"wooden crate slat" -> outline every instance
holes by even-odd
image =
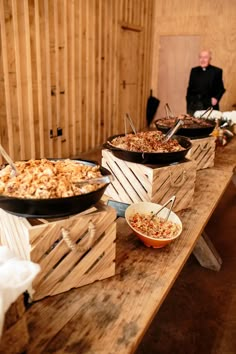
[[[162,204],[166,202],[171,196],[176,195],[176,201],[173,210],[177,211],[191,206],[195,183],[196,175],[196,164],[186,162],[186,163],[181,164],[181,166],[176,165],[176,168],[172,169],[171,176],[167,172],[167,178],[166,183],[163,184],[159,190],[158,188],[152,196],[152,201],[158,202]],[[182,180],[183,176],[183,172],[185,171],[184,180]],[[178,186],[171,185],[171,179],[174,184]],[[180,183],[180,186],[177,184]]]
[[[168,191],[170,187],[170,169],[164,167],[162,170],[158,170],[158,169],[153,171],[153,182],[152,189],[151,200],[156,201],[160,198],[162,199],[166,193],[166,191]]]
[[[53,244],[53,243],[57,241],[61,232],[60,231],[60,226],[58,225],[47,225],[47,228],[41,228],[40,232],[38,233],[37,242],[35,242],[32,246],[31,257],[34,262],[40,262],[41,259]]]
[[[111,170],[114,175],[115,179],[106,191],[106,195],[109,196],[115,200],[128,203],[143,201],[150,201],[160,203],[167,201],[171,196],[176,195],[177,199],[174,208],[175,211],[190,207],[192,202],[192,198],[194,191],[196,176],[196,162],[185,159],[184,161],[177,164],[173,164],[165,166],[137,164],[132,162],[124,161],[115,157],[109,150],[103,150],[102,155],[103,155],[102,164],[104,166]],[[138,199],[131,198],[131,194],[129,189],[123,185],[126,180],[126,176],[129,180],[129,187],[137,191],[139,195]],[[114,172],[112,166],[116,166],[115,174]],[[140,189],[140,185],[142,185],[142,192]]]
[[[101,240],[96,244],[92,248],[86,255],[86,256],[76,264],[76,262],[67,272],[62,279],[57,279],[55,282],[51,280],[49,283],[48,279],[44,282],[40,284],[40,287],[36,291],[35,300],[45,296],[45,294],[51,295],[60,293],[68,290],[72,288],[78,286],[78,282],[81,276],[85,275],[85,273],[91,266],[106,250],[109,246],[112,241],[114,248],[115,246],[114,242],[115,238],[115,232],[109,232],[115,230],[115,228],[112,224],[105,233]],[[74,257],[77,255],[77,251],[73,252]],[[89,278],[87,284],[90,282]],[[73,257],[73,261],[76,259]]]
[[[67,219],[63,221],[59,221],[58,223],[48,224],[44,225],[44,229],[41,229],[40,232],[41,237],[40,241],[35,244],[32,244],[32,248],[31,257],[34,262],[39,262],[41,258],[52,246],[61,236],[61,229],[62,227],[66,228],[71,226],[71,222]],[[87,225],[86,218],[86,220],[80,220],[80,224],[76,223],[77,225],[79,224],[79,228],[81,227],[82,234],[86,229]]]
[[[190,177],[186,180],[185,184],[185,188],[182,188],[178,189],[178,191],[171,193],[170,194],[166,200],[163,200],[163,203],[174,194],[177,196],[176,199],[176,201],[173,210],[176,211],[182,210],[192,206],[193,197],[194,193],[194,190],[191,177]]]
[[[80,278],[77,284],[77,286],[82,286],[95,281],[105,279],[114,275],[115,275],[115,248],[113,244],[109,244],[111,245],[106,249],[106,253],[102,260],[98,262],[96,266],[93,268],[91,273],[86,274]]]
[[[30,259],[30,248],[28,242],[28,234],[24,224],[21,223],[19,217],[10,214],[1,209],[0,208],[1,224],[1,230],[2,244],[5,239],[7,247],[11,250],[18,256],[28,260]],[[12,237],[13,233],[17,236]]]
[[[164,198],[166,194],[170,189],[170,183],[168,175],[167,177],[166,175],[163,183],[163,179],[161,179],[162,181],[161,185],[157,184],[153,185],[153,190],[151,196],[150,201],[153,201],[158,202]]]
[[[121,191],[123,188],[125,193],[124,195],[125,199],[129,196],[129,202],[136,202],[148,199],[146,195],[148,190],[150,191],[151,187],[150,183],[143,171],[139,171],[135,170],[135,164],[115,158],[112,154],[105,150],[101,153],[103,154],[102,164],[106,165],[106,166],[115,176],[119,176],[111,183],[117,191]]]
[[[198,170],[215,166],[214,165],[215,151],[216,144],[215,146],[215,138],[213,137],[205,137],[207,138],[195,139],[191,140],[192,144],[192,147],[188,153],[187,156],[190,160],[195,160],[197,163],[197,170]]]
[[[32,299],[37,299],[71,289],[72,288],[114,275],[115,273],[115,250],[116,246],[114,242],[116,237],[116,210],[100,201],[93,207],[79,214],[62,219],[51,220],[27,219],[10,214],[0,209],[0,225],[1,241],[3,245],[10,245],[12,250],[22,257],[39,263],[41,270],[33,282],[33,290],[31,285],[28,290]],[[72,246],[68,244],[68,240],[63,240],[63,229],[68,233]],[[86,241],[91,239],[91,231],[94,238],[91,245]]]
[[[33,283],[33,286],[35,289],[44,281],[45,277],[49,277],[50,274],[53,273],[54,269],[54,265],[58,263],[62,258],[64,256],[69,252],[68,247],[65,242],[62,239],[53,250],[47,255],[42,259],[40,260],[40,264],[41,270],[37,277],[36,278]],[[59,279],[60,278],[61,274],[58,274]]]
[[[140,165],[133,163],[131,163],[127,162],[127,164],[132,171],[138,181],[139,181],[143,188],[142,191],[143,193],[143,189],[149,193],[151,192],[152,188],[152,173],[150,173],[150,168],[145,166],[144,168],[141,168]]]
[[[104,256],[100,257],[100,255],[97,259],[95,255],[94,257],[96,264],[93,265],[93,262],[88,261],[94,266],[91,268],[89,267],[88,269],[84,270],[80,267],[84,265],[80,262],[73,270],[73,274],[70,273],[70,276],[74,278],[73,282],[77,288],[77,286],[80,286],[93,282],[96,280],[103,279],[106,277],[115,275],[115,261],[114,263],[116,253],[115,242],[116,224],[114,223],[105,231],[103,239],[104,245],[99,244],[98,247],[101,247],[98,253]],[[65,286],[67,287],[68,279],[66,279],[62,282],[57,284],[53,291],[61,291],[66,289]],[[80,276],[78,277],[78,272],[81,272]]]
[[[122,173],[122,168],[120,168],[116,161],[115,161],[111,158],[110,157],[107,163],[108,168],[109,168],[114,176],[119,176],[119,179],[117,179],[116,178],[116,183],[111,182],[115,185],[113,186],[119,190],[124,189],[125,193],[128,195],[129,195],[131,201],[133,202],[137,200],[138,198],[137,192],[132,188],[132,185],[130,188],[130,181],[125,174]],[[124,161],[121,161],[121,165],[122,163]],[[118,184],[119,181],[120,187]]]
[[[125,185],[126,189],[131,196],[133,201],[136,202],[147,199],[146,181],[146,179],[144,184],[140,181],[143,180],[143,173],[137,174],[133,172],[125,161],[122,161],[121,164],[121,172],[126,178],[129,182]]]
[[[192,152],[191,153],[191,158],[198,161],[201,161],[203,155],[204,157],[207,151],[208,153],[209,151],[209,147],[207,143],[205,146],[197,145],[194,151]]]
[[[112,198],[116,200],[121,200],[119,201],[127,200],[127,198],[129,203],[130,203],[134,202],[133,201],[130,197],[126,192],[126,191],[117,179],[116,179],[109,184],[106,190],[106,194],[110,196]],[[112,173],[112,170],[109,165],[105,162],[103,162],[103,166],[110,170]]]
[[[112,197],[116,197],[116,195],[120,196],[121,200],[124,196],[125,199],[128,196],[129,200],[130,203],[132,203],[132,200],[128,194],[127,196],[127,194],[126,191],[121,183],[116,179],[110,183],[106,190],[106,192],[110,192]],[[116,175],[111,167],[111,163],[106,162],[102,162],[102,165],[111,171],[114,176]],[[117,194],[117,191],[119,191],[119,194]]]
[[[53,251],[46,255],[44,260],[40,264],[42,267],[41,277],[39,273],[39,275],[34,282],[34,287],[38,286],[42,281],[45,285],[49,284],[53,284],[60,280],[68,270],[68,269],[73,268],[74,264],[87,252],[85,251],[79,251],[75,252],[71,251],[62,239]],[[87,229],[90,219],[96,224],[96,234],[95,243],[97,238],[103,233],[109,223],[112,219],[112,214],[102,214],[97,222],[88,216],[85,219],[85,228],[83,227],[81,233],[80,224],[82,219],[78,218],[76,226],[78,227],[79,233],[76,229],[74,233],[71,229],[69,225],[66,226],[70,229],[70,237],[74,242],[78,241]],[[86,232],[82,240],[77,244],[81,247],[84,247],[88,241],[90,235]],[[113,214],[113,220],[116,218]],[[100,227],[98,227],[100,223]],[[45,280],[43,281],[43,277]],[[42,287],[42,283],[40,286]]]
[[[109,254],[109,249],[112,248],[115,250],[115,243],[114,245],[116,226],[114,222],[107,230],[99,243],[96,244],[91,250],[82,260],[82,261],[78,263],[63,281],[61,284],[59,282],[56,286],[60,291],[64,290],[65,291],[68,285],[72,283],[79,285],[81,277],[85,276],[86,271],[91,267],[87,265],[92,265],[102,254],[108,252]],[[103,262],[103,256],[101,259],[101,263]],[[113,261],[115,258],[110,259]],[[106,260],[105,256],[104,260]],[[93,278],[94,280],[94,275]]]
[[[54,247],[53,243],[51,244],[51,248],[50,252],[46,253],[46,254],[40,250],[40,256],[44,255],[44,258],[40,260],[41,271],[36,278],[34,282],[34,286],[36,287],[42,282],[45,277],[49,277],[49,275],[53,276],[54,272],[54,267],[62,258],[70,252],[67,245],[62,238]],[[87,228],[87,222],[83,223],[82,224],[81,222],[81,219],[79,223],[80,229],[80,234],[84,234]],[[58,241],[61,237],[61,227],[58,231],[57,236],[55,240]],[[58,269],[55,269],[55,273],[56,273],[58,278],[60,278],[63,274],[63,272],[57,272]],[[76,239],[74,238],[74,234],[72,231],[70,236],[71,238],[75,243]],[[36,261],[34,257],[32,255],[32,261]],[[53,281],[56,281],[55,277],[54,277]],[[80,225],[83,224],[82,229]],[[77,222],[75,226],[78,226]]]
[[[215,150],[210,147],[209,147],[207,151],[206,150],[204,155],[204,153],[202,153],[200,161],[198,163],[198,169],[204,169],[202,168],[212,167],[214,166]]]

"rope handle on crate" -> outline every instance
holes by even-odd
[[[96,233],[96,227],[93,223],[92,221],[89,222],[88,231],[88,238],[87,242],[84,246],[80,246],[78,245],[71,239],[70,235],[70,231],[62,227],[61,229],[62,237],[65,242],[70,250],[72,251],[85,252],[91,248],[94,242]]]
[[[182,186],[185,183],[186,179],[186,171],[184,170],[183,169],[182,174],[181,181],[177,183],[173,181],[173,177],[171,172],[169,172],[170,183],[171,187],[178,187],[178,188]]]

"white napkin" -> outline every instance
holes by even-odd
[[[223,112],[222,117],[226,120],[227,120],[231,121],[231,125],[236,124],[236,111],[226,111],[228,112]]]
[[[33,280],[40,270],[40,266],[37,264],[30,261],[24,260],[17,257],[5,246],[0,246],[0,338],[2,333],[4,321],[5,314],[8,309],[12,303],[16,301],[16,300],[31,284]]]
[[[209,117],[208,114],[210,113],[208,112],[202,117],[205,118],[208,116],[208,117],[208,119],[220,119],[222,116],[222,112],[221,112],[217,110],[213,110],[210,114]],[[198,118],[206,111],[204,110],[198,110],[200,111],[195,111],[194,113],[194,117]]]

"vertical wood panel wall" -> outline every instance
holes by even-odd
[[[140,80],[142,87],[142,94],[138,103],[142,113],[138,123],[138,130],[145,126],[145,115],[146,103],[150,88],[150,71],[153,0],[0,0],[0,22],[1,26],[0,49],[0,141],[14,159],[23,159],[45,157],[61,157],[78,156],[80,152],[88,151],[103,143],[109,135],[120,133],[119,100],[119,55],[122,44],[119,40],[120,27],[124,24],[140,27],[142,34],[141,52],[142,56],[142,76]],[[57,128],[63,128],[63,137],[50,138],[50,129],[53,135],[57,135]]]
[[[154,30],[153,53],[152,76],[152,86],[154,93],[158,97],[159,84],[158,81],[159,56],[160,46],[160,36],[173,36],[196,35],[201,36],[201,47],[211,49],[213,53],[213,57],[212,64],[223,68],[224,83],[227,90],[220,103],[221,111],[236,109],[231,106],[236,105],[236,82],[235,78],[236,72],[236,2],[231,0],[207,0],[203,1],[197,0],[174,0],[170,1],[162,0],[154,0],[154,11],[153,18]],[[186,47],[186,52],[189,50]]]

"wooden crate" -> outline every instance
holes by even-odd
[[[10,307],[6,313],[5,318],[3,331],[2,335],[0,339],[0,354],[18,354],[23,353],[26,349],[29,340],[29,336],[26,318],[24,314],[25,312],[24,299],[22,294]]]
[[[215,142],[215,137],[205,137],[207,138],[195,139],[191,140],[192,144],[192,148],[190,150],[187,155],[187,158],[191,160],[195,160],[197,163],[197,170],[199,170],[212,167],[214,166],[215,150],[216,147]]]
[[[115,275],[115,269],[116,212],[114,208],[105,205],[101,202],[94,207],[82,213],[66,218],[54,220],[28,219],[12,215],[0,209],[0,232],[3,244],[6,245],[18,255],[25,259],[29,259],[37,263],[41,266],[41,270],[33,282],[32,289],[29,289],[30,295],[33,300],[37,300],[49,295],[53,295],[64,292],[72,288],[78,287]]]
[[[130,203],[144,201],[149,201],[164,204],[171,196],[176,195],[176,200],[174,210],[176,211],[190,207],[192,202],[194,192],[196,176],[196,162],[194,161],[186,160],[183,162],[166,166],[148,165],[138,164],[122,160],[117,158],[108,150],[102,150],[102,165],[111,171],[115,179],[106,189],[106,195],[115,200],[126,203]]]

